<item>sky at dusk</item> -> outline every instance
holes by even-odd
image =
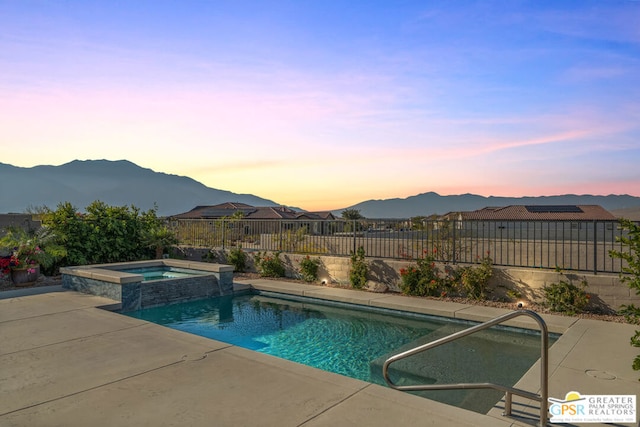
[[[468,193],[499,196],[530,196],[568,194],[640,194],[640,0],[498,1],[331,1],[221,1],[54,1],[0,0],[0,162],[17,166],[58,165],[77,159],[126,159],[154,171],[189,176],[212,188],[255,195],[308,210],[340,209],[370,199],[402,198],[430,191],[444,195]]]

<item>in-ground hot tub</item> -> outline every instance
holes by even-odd
[[[231,295],[233,291],[233,266],[171,259],[101,264],[61,268],[62,284],[64,288],[94,295],[104,296],[121,302],[121,311],[126,312],[150,307],[225,295]]]

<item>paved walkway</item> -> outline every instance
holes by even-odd
[[[113,308],[114,301],[74,292],[51,292],[22,296],[18,293],[0,300],[0,426],[161,426],[165,425],[196,426],[491,426],[530,425],[537,415],[536,403],[522,402],[514,407],[515,417],[501,417],[499,408],[482,415],[361,381],[315,369],[219,342],[172,330],[100,308]],[[569,390],[585,394],[640,394],[639,374],[630,368],[635,352],[628,342],[635,328],[630,325],[584,320],[558,316],[544,316],[551,330],[564,333],[550,351],[550,396],[562,399]],[[263,280],[251,281],[254,288],[390,308],[397,308],[472,320],[487,320],[505,312],[499,309],[425,300],[387,294],[379,294]],[[535,365],[516,386],[538,392],[539,372]],[[525,327],[530,318],[522,318],[516,322]]]

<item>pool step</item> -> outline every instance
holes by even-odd
[[[389,374],[397,385],[467,383],[490,382],[508,385],[513,385],[539,357],[535,347],[536,339],[527,340],[515,335],[500,338],[494,331],[487,331],[486,335],[481,333],[464,338],[396,362],[389,367]],[[443,390],[414,392],[424,397],[483,413],[489,411],[502,396],[501,391],[470,389],[468,390]],[[374,360],[370,364],[371,377],[378,383],[385,384],[382,374],[382,365],[391,356],[447,336],[465,328],[466,325],[453,324],[444,326],[420,338]]]

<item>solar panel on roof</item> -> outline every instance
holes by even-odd
[[[241,209],[230,209],[218,208],[216,209],[209,209],[203,210],[201,214],[203,217],[220,218],[233,215],[236,211],[241,211],[245,216],[254,211],[255,211],[255,208],[249,209],[245,208]]]
[[[526,210],[531,213],[583,213],[583,211],[580,207],[573,205],[529,205],[525,206]]]

